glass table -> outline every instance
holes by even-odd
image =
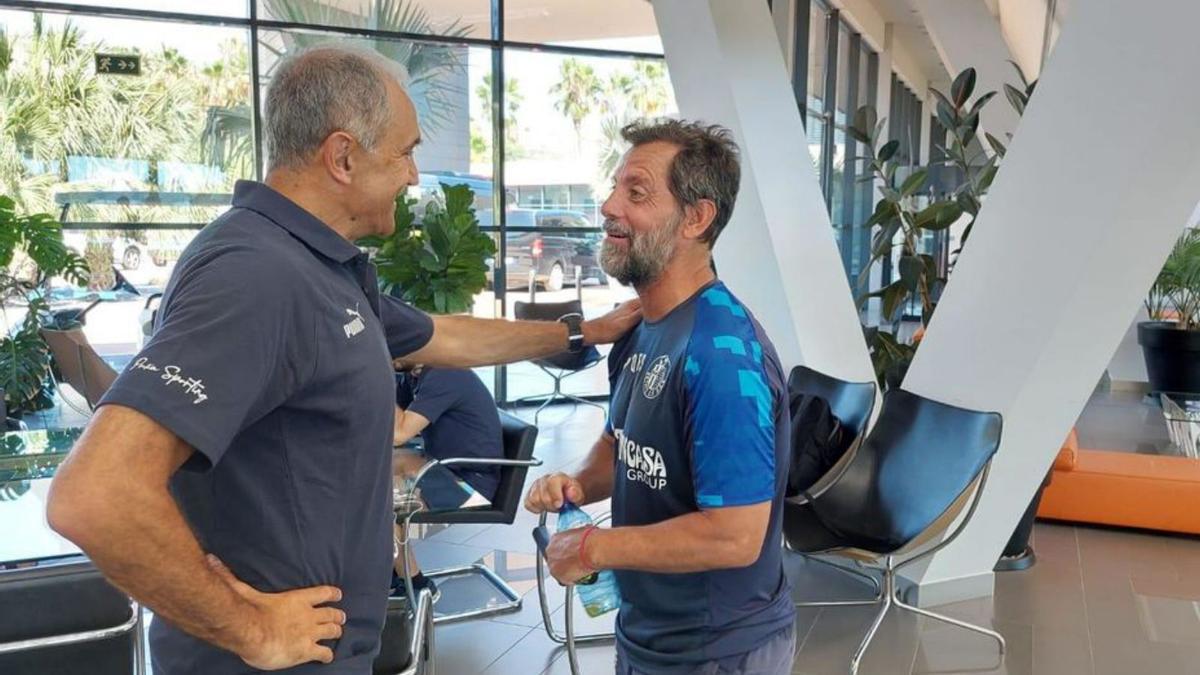
[[[45,516],[46,499],[53,474],[82,432],[81,427],[61,430],[7,431],[0,440],[0,568],[22,566],[36,562],[80,554],[76,546],[50,529]]]
[[[1194,459],[1200,459],[1198,448],[1200,444],[1200,400],[1178,396],[1172,396],[1164,393],[1160,395],[1163,413],[1172,444],[1182,456]]]
[[[45,517],[46,498],[53,475],[83,432],[82,427],[58,430],[7,431],[0,440],[0,567],[8,567],[33,561],[78,554],[79,549],[50,529]],[[407,467],[407,471],[398,471],[394,492],[397,520],[420,511],[431,515],[466,509],[489,508],[491,503],[451,471],[449,466],[430,461],[422,452],[419,443],[395,449],[396,467]],[[419,484],[413,481],[420,474]]]

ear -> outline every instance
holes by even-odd
[[[682,232],[686,238],[699,240],[708,229],[716,217],[717,211],[715,203],[708,199],[702,199],[692,206],[686,207],[684,212],[685,216],[682,225]]]
[[[354,162],[352,156],[357,143],[350,134],[340,131],[336,131],[326,138],[320,147],[319,152],[322,163],[328,173],[336,183],[346,185],[352,182],[351,171]]]

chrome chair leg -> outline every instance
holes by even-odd
[[[904,603],[898,597],[893,601],[897,608],[911,612],[990,637],[997,641],[1001,654],[1006,653],[1006,642],[1004,637],[996,631],[972,624],[944,615]]]
[[[573,401],[579,404],[589,405],[600,409],[605,410],[604,406],[601,403],[570,394],[563,393],[562,397]]]
[[[882,624],[885,617],[894,602],[895,588],[894,576],[889,559],[888,569],[885,573],[884,580],[884,592],[882,604],[876,614],[871,626],[851,659],[850,670],[851,675],[857,675],[860,664],[867,650]]]

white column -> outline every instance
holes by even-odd
[[[1000,411],[1005,417],[1004,435],[988,487],[973,522],[959,540],[933,558],[927,569],[911,573],[920,581],[922,605],[989,593],[992,567],[1128,326],[1130,311],[1147,290],[1200,195],[1200,126],[1194,119],[1200,104],[1200,88],[1178,85],[1191,79],[1200,51],[1193,28],[1200,23],[1200,3],[1157,3],[1153,12],[1138,3],[1077,3],[1048,65],[904,385],[919,394],[971,408]]]
[[[654,0],[653,4],[681,116],[722,124],[734,131],[742,152],[742,180],[734,217],[716,245],[716,266],[733,291],[752,309],[776,345],[785,368],[805,363],[835,376],[855,380],[870,380],[873,376],[861,329],[807,146],[804,130],[766,2],[729,2],[725,0]]]

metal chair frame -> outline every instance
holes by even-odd
[[[401,503],[417,504],[416,508],[408,511],[404,516],[400,535],[395,542],[404,573],[405,589],[409,598],[414,597],[409,561],[411,521],[418,514],[428,510],[416,497],[416,489],[423,477],[435,467],[456,465],[536,467],[542,465],[542,460],[535,458],[527,460],[456,457],[443,459],[431,459],[418,471],[409,491],[403,495]],[[486,565],[475,563],[467,565],[437,569],[424,572],[426,577],[433,579],[475,574],[480,575],[509,600],[499,605],[433,617],[434,625],[480,618],[518,611],[522,605],[521,595]]]

